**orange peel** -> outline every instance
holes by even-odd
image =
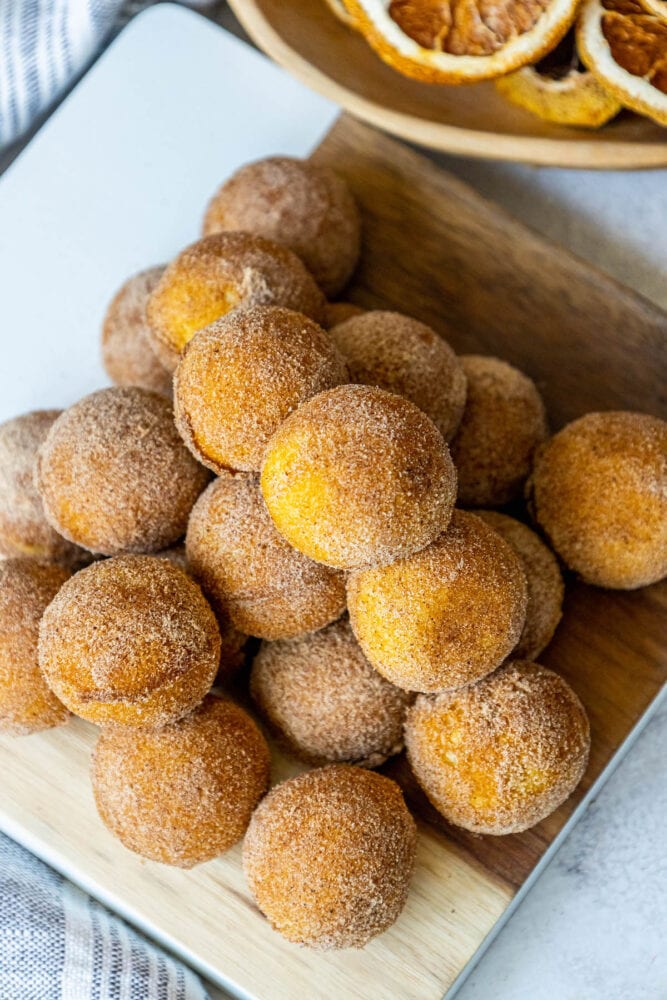
[[[569,32],[559,45],[535,66],[526,66],[493,82],[496,90],[510,102],[548,122],[577,127],[598,128],[605,124],[621,110],[621,103],[592,73],[584,68],[579,58],[573,32]]]
[[[536,62],[556,45],[565,34],[575,18],[578,0],[440,0],[344,0],[346,8],[355,21],[356,27],[383,60],[404,75],[429,83],[461,84],[496,78],[521,67]]]
[[[354,17],[347,9],[343,0],[325,0],[326,5],[327,5],[336,18],[348,27],[354,29],[356,28],[356,21]]]
[[[659,124],[667,125],[667,18],[649,12],[639,0],[585,0],[581,8],[577,29],[577,44],[583,62],[603,85],[626,107],[647,116]]]
[[[667,20],[667,0],[639,0],[641,6],[646,12],[651,13],[659,17]]]

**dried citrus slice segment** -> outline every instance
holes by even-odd
[[[358,28],[383,60],[404,74],[426,82],[458,84],[495,78],[520,67],[537,61],[563,37],[575,16],[577,0],[344,0],[345,6],[355,19]]]
[[[667,20],[667,0],[639,0],[641,6],[646,12],[651,13],[659,17]]]
[[[495,81],[495,87],[503,96],[516,105],[549,122],[580,127],[597,128],[603,125],[618,113],[622,106],[618,99],[600,83],[594,75],[583,67],[578,56],[573,31],[570,31],[554,50],[534,66],[524,67]]]
[[[332,12],[338,19],[349,27],[354,28],[356,27],[356,21],[354,17],[347,9],[343,0],[325,0],[325,2]]]
[[[577,41],[582,60],[600,81],[619,98],[623,105],[648,116],[660,124],[667,125],[667,20],[647,12],[637,0],[585,0],[581,10],[577,31]]]

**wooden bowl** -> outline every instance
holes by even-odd
[[[310,87],[343,106],[359,118],[400,137],[437,150],[478,157],[521,161],[544,165],[586,168],[643,168],[667,166],[667,130],[627,111],[597,132],[548,124],[505,101],[490,83],[460,86],[427,85],[408,79],[384,64],[358,34],[340,23],[323,0],[230,0],[230,4],[248,34],[269,56]]]

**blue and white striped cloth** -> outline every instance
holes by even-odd
[[[122,5],[122,0],[0,0],[0,148],[19,138],[85,68],[115,24]]]
[[[0,0],[0,150],[21,137],[57,100],[86,68],[115,27],[120,27],[136,13],[155,0]],[[211,5],[216,0],[181,0],[185,5],[201,8]]]
[[[0,1000],[209,1000],[208,995],[194,974],[140,936],[89,897],[8,838],[0,834]]]

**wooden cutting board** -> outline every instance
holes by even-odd
[[[667,588],[664,584],[633,593],[604,592],[570,581],[563,623],[541,661],[567,676],[589,711],[592,729],[592,758],[582,786],[560,810],[527,833],[503,838],[475,837],[450,828],[433,811],[416,788],[403,757],[384,767],[400,781],[421,823],[418,866],[408,905],[395,926],[363,950],[322,954],[292,946],[273,933],[246,891],[238,846],[222,858],[186,873],[140,860],[110,837],[96,815],[88,778],[88,762],[96,731],[79,720],[62,729],[22,739],[0,738],[0,826],[236,996],[272,1000],[358,998],[365,1000],[436,1000],[455,984],[541,867],[654,705],[665,679]],[[347,179],[361,204],[364,220],[364,257],[348,296],[364,306],[398,308],[432,324],[461,352],[496,353],[519,365],[540,384],[554,428],[589,409],[636,408],[664,416],[667,375],[667,315],[583,262],[543,240],[413,151],[343,116],[313,156],[317,162],[334,165]],[[277,779],[297,769],[276,754],[274,774]]]

